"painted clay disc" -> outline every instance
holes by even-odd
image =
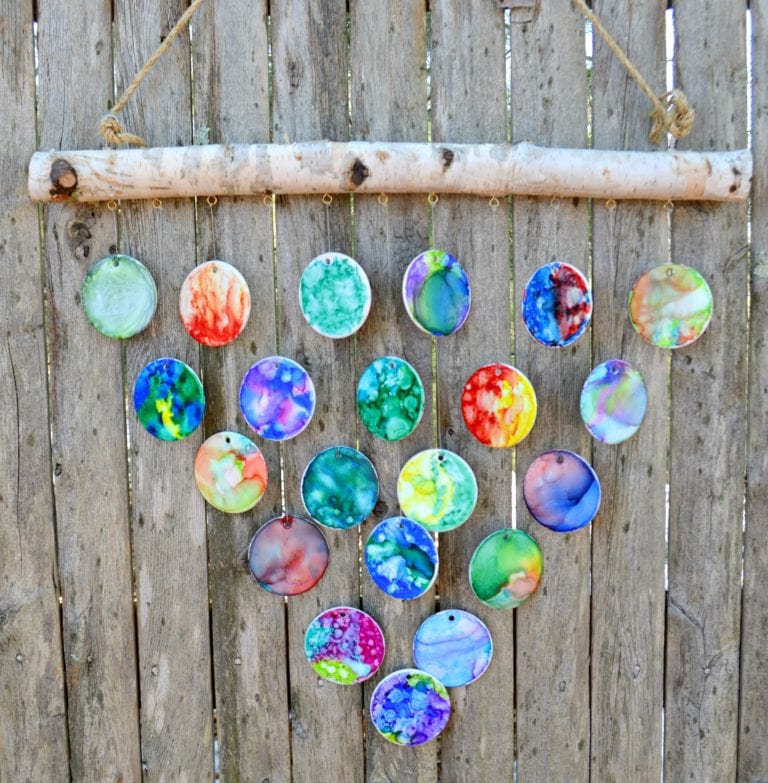
[[[372,531],[365,546],[365,561],[372,580],[383,591],[392,597],[405,600],[419,597],[431,587],[436,577],[438,568],[438,556],[434,540],[422,526],[407,517],[391,517],[380,522]]]
[[[408,362],[398,357],[386,356],[377,359],[368,366],[361,376],[357,389],[357,403],[360,416],[367,429],[377,437],[390,441],[400,440],[410,435],[419,423],[423,414],[425,402],[423,385],[417,372]]]
[[[539,455],[530,465],[523,480],[523,497],[529,512],[539,523],[556,532],[570,532],[588,525],[595,517],[600,506],[601,490],[597,475],[589,463],[577,454],[566,450],[552,450]]]
[[[345,338],[355,333],[365,322],[371,308],[371,289],[367,276],[361,266],[352,258],[340,253],[325,253],[312,260],[301,276],[299,288],[299,299],[301,311],[309,325],[321,335],[332,338]]]
[[[234,267],[224,261],[212,260],[198,266],[189,273],[181,288],[179,300],[179,313],[185,329],[197,342],[210,347],[222,346],[232,341],[242,332],[250,316],[251,302],[249,288],[242,274]]]
[[[398,501],[405,516],[411,518],[431,531],[444,532],[454,529],[465,523],[474,510],[477,500],[477,482],[471,467],[457,454],[443,449],[429,449],[417,454],[407,461],[400,473],[397,486]]]
[[[495,532],[484,539],[475,550],[470,561],[469,570],[470,585],[477,598],[483,603],[493,608],[506,609],[517,607],[530,597],[538,587],[543,573],[543,558],[537,542],[524,531],[516,529],[503,529]]]
[[[422,253],[411,261],[404,275],[402,289],[404,304],[409,316],[422,331],[437,336],[442,336],[454,333],[464,324],[469,312],[471,301],[469,280],[462,266],[455,257],[443,251],[433,249]]]
[[[692,267],[678,264],[663,264],[652,269],[640,276],[634,285],[629,297],[629,308],[632,325],[644,340],[659,347],[672,349],[686,346],[700,337],[709,325],[713,307],[712,293],[704,277]]]
[[[287,515],[274,518],[263,525],[252,538],[248,550],[249,568],[261,587],[270,592],[283,596],[297,595],[308,591],[318,583],[324,574],[329,560],[329,547],[320,529],[302,517]]]
[[[196,373],[186,364],[180,360],[165,357],[157,359],[146,365],[140,373],[135,383],[133,393],[133,403],[139,421],[150,434],[159,439],[167,441],[181,440],[189,436],[201,423],[205,407],[205,401],[203,387]]]
[[[141,262],[129,256],[116,254],[102,259],[90,268],[83,283],[81,292],[82,306],[89,321],[101,334],[113,338],[128,338],[142,332],[149,324],[157,307],[157,289],[151,273]]]
[[[377,686],[372,694],[370,707],[371,719],[377,731],[390,742],[403,746],[418,746],[435,739],[447,725],[451,711],[450,700],[445,686],[431,675],[417,669],[402,669],[387,675]]]
[[[537,403],[533,387],[527,377],[514,367],[500,363],[493,363],[480,368],[473,373],[464,385],[461,402],[463,418],[469,431],[484,445],[497,448],[511,447],[523,440],[530,432],[536,419]]]
[[[304,647],[306,656],[315,672],[321,677],[332,682],[345,685],[362,683],[374,675],[379,668],[385,655],[385,640],[381,628],[371,616],[356,608],[341,606],[326,610],[313,619],[306,631]]]
[[[261,360],[252,366],[245,375],[240,390],[240,407],[246,421],[257,434],[268,440],[281,441],[290,439],[301,433],[309,424],[315,408],[315,390],[311,379],[305,369],[293,360],[278,356],[273,356]]]
[[[267,486],[268,474],[266,462],[260,450],[251,440],[239,433],[226,431],[217,433],[205,440],[199,449],[194,464],[194,473],[197,486],[206,501],[219,510],[229,513],[242,513],[254,507],[261,499]]]
[[[303,475],[301,489],[304,505],[314,520],[330,528],[347,529],[361,524],[372,512],[378,499],[379,489],[378,477],[370,460],[358,450],[343,445],[325,449],[312,458]]]
[[[489,630],[481,620],[472,614],[461,610],[452,609],[439,612],[426,619],[415,633],[413,648],[414,663],[419,668],[434,676],[447,687],[461,687],[478,679],[488,667],[492,658],[493,646]]]
[[[626,440],[636,432],[643,420],[647,406],[647,392],[641,373],[628,362],[618,359],[614,359],[602,363],[593,369],[585,381],[581,394],[580,403],[581,417],[592,436],[605,444],[617,444]]]
[[[525,288],[522,305],[523,320],[530,335],[541,344],[552,347],[563,347],[575,342],[587,328],[592,315],[592,298],[588,281],[581,271],[569,264],[555,261],[536,269]]]

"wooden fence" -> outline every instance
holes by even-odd
[[[119,213],[91,205],[32,206],[26,195],[25,166],[34,149],[94,148],[99,119],[184,10],[185,0],[4,0],[0,5],[0,312],[4,325],[0,367],[0,781],[319,781],[711,782],[768,780],[768,546],[768,344],[768,0],[695,0],[674,1],[674,77],[697,109],[696,125],[680,148],[729,149],[747,146],[749,84],[755,176],[751,205],[620,203],[518,198],[493,211],[486,198],[445,196],[432,207],[424,196],[336,197],[328,209],[315,197],[280,197],[273,210],[260,199],[122,204]],[[127,105],[125,125],[159,147],[209,137],[212,142],[348,140],[491,142],[529,140],[546,146],[647,149],[647,102],[598,39],[587,74],[584,23],[566,0],[541,0],[502,10],[490,0],[320,0],[209,0]],[[493,664],[478,682],[451,692],[453,717],[439,741],[408,751],[378,737],[366,716],[372,685],[343,687],[317,681],[303,657],[303,630],[318,610],[343,603],[360,605],[381,621],[389,646],[382,674],[409,664],[412,633],[437,606],[469,608],[488,622],[496,645]],[[357,444],[376,464],[383,492],[375,514],[358,533],[329,531],[331,566],[317,588],[286,603],[256,587],[243,562],[248,540],[261,523],[285,509],[300,511],[299,477],[313,453],[335,443]],[[437,442],[465,456],[479,477],[480,502],[469,524],[439,538],[441,566],[435,590],[411,603],[386,598],[359,569],[359,542],[376,520],[396,513],[395,479],[406,457]],[[192,479],[192,461],[203,436],[230,427],[249,433],[237,406],[239,382],[253,361],[279,351],[308,367],[317,387],[318,409],[309,431],[282,446],[260,442],[274,479],[255,512],[232,517],[206,507]],[[627,323],[626,298],[635,276],[670,256],[703,272],[716,298],[713,325],[697,344],[672,354],[645,345]],[[538,527],[524,510],[516,480],[539,451],[564,446],[591,458],[603,485],[603,507],[591,528],[563,536]],[[458,408],[461,384],[476,367],[510,359],[530,376],[540,398],[538,424],[516,451],[485,449],[467,433]],[[159,307],[150,330],[124,344],[104,338],[89,325],[78,302],[82,278],[91,263],[117,249],[145,261],[158,283]],[[375,292],[372,314],[357,338],[333,342],[311,332],[300,315],[296,292],[303,265],[330,246],[360,259]],[[595,302],[591,335],[558,352],[530,340],[520,320],[521,287],[534,268],[556,255],[591,272]],[[191,267],[213,256],[234,262],[250,283],[254,310],[246,332],[227,348],[201,349],[185,334],[176,311],[179,287]],[[163,354],[176,356],[202,372],[208,401],[203,431],[178,444],[156,442],[141,429],[125,399],[141,366]],[[466,577],[469,554],[486,533],[509,524],[532,531],[544,550],[545,577],[538,595],[514,612],[489,611],[473,599]],[[405,315],[398,290],[406,262],[431,245],[459,257],[471,277],[475,305],[464,329],[436,342],[416,331]],[[374,440],[354,416],[354,389],[361,369],[382,353],[404,356],[419,370],[429,394],[425,420],[400,444]],[[578,392],[592,365],[622,356],[642,369],[651,402],[637,436],[615,448],[592,442],[578,415]],[[667,8],[662,0],[594,0],[594,7],[653,85],[665,84]],[[747,24],[751,32],[752,80],[748,70]]]

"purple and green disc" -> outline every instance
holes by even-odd
[[[387,441],[397,441],[409,436],[421,421],[425,405],[424,388],[417,372],[406,360],[392,356],[384,356],[373,361],[363,372],[357,387],[357,402],[359,414],[363,423],[372,434]]]
[[[304,505],[313,519],[329,528],[346,529],[362,524],[371,514],[378,500],[379,490],[378,478],[372,462],[358,450],[345,446],[334,446],[320,452],[309,462],[302,478],[301,489]]]
[[[552,450],[541,454],[530,464],[523,481],[523,498],[530,513],[540,524],[556,532],[571,532],[590,524],[598,512],[601,496],[600,482],[592,466],[579,455],[567,450]]]
[[[462,266],[455,257],[443,251],[432,249],[422,253],[412,260],[406,270],[403,280],[402,290],[405,307],[411,319],[422,331],[435,336],[449,335],[456,331],[464,324],[469,312],[471,301],[471,292],[468,278]]]
[[[300,434],[309,424],[315,408],[315,389],[309,374],[301,365],[290,359],[278,356],[272,356],[261,360],[252,366],[243,378],[240,390],[240,408],[247,423],[259,435],[267,440],[280,441],[287,440]]]
[[[181,440],[189,436],[201,423],[205,407],[205,400],[203,387],[196,373],[187,364],[174,358],[164,357],[152,361],[143,368],[136,380],[133,392],[133,402],[137,417],[142,426],[154,437],[167,441]]]
[[[297,595],[308,591],[318,583],[324,574],[329,560],[329,547],[320,529],[302,517],[286,515],[271,519],[258,530],[251,540],[248,550],[248,562],[250,570],[261,587],[270,592],[285,596]]]
[[[305,636],[305,654],[315,672],[321,677],[332,682],[345,685],[362,683],[374,675],[382,663],[385,653],[385,639],[380,626],[370,615],[356,608],[341,606],[325,610],[314,618],[308,627]]]
[[[491,662],[493,645],[489,630],[481,620],[471,613],[454,608],[436,613],[425,620],[415,634],[413,646],[414,663],[418,668],[431,674],[447,687],[462,687],[478,679],[486,670]]]
[[[418,746],[435,739],[447,725],[451,712],[450,700],[445,686],[429,673],[415,669],[402,669],[389,674],[380,681],[371,696],[370,715],[375,728],[383,737],[395,744],[403,746]]]
[[[647,392],[641,373],[628,362],[618,359],[613,359],[602,363],[593,369],[587,378],[582,389],[580,400],[580,411],[582,419],[592,436],[604,443],[613,445],[623,442],[632,436],[640,426],[646,413],[647,403]]]
[[[529,598],[538,588],[543,573],[543,559],[538,543],[529,535],[520,529],[501,529],[491,534],[482,541],[475,550],[470,561],[469,570],[469,579],[470,585],[478,600],[490,607],[498,609],[508,609],[517,607]]]
[[[373,581],[381,590],[392,597],[404,600],[414,599],[424,594],[434,584],[438,568],[438,555],[434,540],[421,525],[405,517],[391,517],[380,522],[372,531],[365,546],[365,563]]]

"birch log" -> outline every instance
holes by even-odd
[[[526,142],[515,144],[448,144],[318,141],[292,144],[211,145],[146,149],[36,152],[30,161],[28,191],[33,201],[95,201],[210,196],[244,196],[268,193],[287,194],[390,193],[454,193],[491,196],[520,195],[617,199],[745,201],[751,187],[752,157],[749,150],[710,152],[646,152],[543,148]]]

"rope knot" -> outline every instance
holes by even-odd
[[[658,103],[651,114],[654,123],[649,136],[651,143],[659,144],[663,134],[669,132],[677,139],[687,136],[691,131],[695,118],[695,111],[682,90],[675,89],[658,97]]]
[[[101,119],[99,127],[99,133],[108,145],[112,147],[129,144],[146,147],[147,143],[141,138],[135,135],[129,133],[125,133],[121,124],[116,115],[112,114],[107,114]]]

